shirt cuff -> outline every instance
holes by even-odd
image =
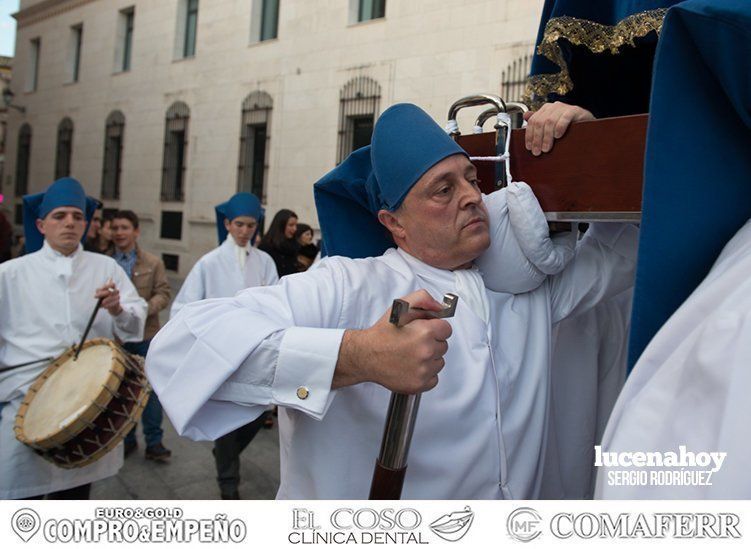
[[[344,329],[329,329],[296,327],[287,329],[281,342],[272,389],[272,397],[277,404],[299,410],[316,419],[322,419],[331,403],[335,394],[331,389],[331,385],[338,358],[342,338],[344,333]]]

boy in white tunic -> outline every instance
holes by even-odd
[[[248,290],[233,298],[190,305],[158,334],[147,358],[147,373],[179,432],[196,439],[214,438],[260,415],[269,403],[280,405],[281,469],[280,498],[366,498],[391,392],[424,393],[412,441],[403,498],[534,498],[539,492],[548,402],[550,332],[552,323],[622,291],[634,269],[633,245],[637,233],[633,226],[594,226],[567,267],[532,291],[518,295],[489,291],[473,262],[489,247],[488,215],[477,186],[476,173],[466,154],[428,115],[414,105],[402,104],[386,109],[376,125],[371,146],[359,150],[316,184],[316,198],[326,251],[330,256],[358,241],[371,258],[328,257],[315,269],[287,278],[274,288]],[[393,298],[403,297],[414,306],[438,311],[440,304],[434,300],[448,291],[460,295],[455,317],[449,320],[418,318],[399,329],[388,323],[388,310]]]
[[[252,246],[264,211],[257,197],[249,193],[237,193],[226,202],[215,207],[216,221],[220,246],[202,257],[191,270],[173,304],[171,311],[172,317],[187,304],[204,299],[233,296],[244,288],[273,285],[278,282],[277,270],[270,255]],[[216,439],[213,451],[217,473],[217,479],[222,499],[239,499],[240,467],[240,455],[264,424],[265,415],[247,423]]]
[[[86,229],[87,217],[94,213],[95,201],[87,198],[80,184],[75,179],[65,178],[54,182],[46,192],[24,197],[24,215],[27,255],[0,265],[0,499],[48,497],[58,499],[88,499],[90,483],[116,474],[122,464],[122,450],[117,448],[92,464],[78,469],[63,469],[46,461],[16,439],[13,432],[14,418],[29,387],[50,363],[44,357],[57,357],[72,345],[78,343],[99,297],[105,298],[87,337],[119,338],[122,342],[142,340],[148,304],[140,297],[125,273],[112,258],[82,250],[81,241]],[[35,364],[12,368],[36,360]]]
[[[215,207],[219,247],[202,256],[191,270],[185,280],[171,307],[170,316],[174,317],[186,304],[201,300],[222,297],[231,297],[247,287],[274,285],[278,282],[278,277],[273,261],[270,256],[252,245],[263,214],[263,210],[257,197],[249,193],[237,193],[226,202]]]

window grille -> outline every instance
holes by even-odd
[[[69,176],[71,169],[72,144],[73,136],[73,123],[71,119],[67,117],[60,122],[58,128],[57,145],[55,165],[55,179]]]
[[[242,109],[239,162],[238,167],[238,192],[249,192],[257,196],[263,203],[266,199],[265,192],[265,183],[268,167],[266,162],[270,137],[269,132],[271,113],[274,102],[268,93],[261,91],[257,91],[248,95],[243,102]]]
[[[30,125],[25,123],[19,128],[15,183],[15,196],[20,197],[28,193],[28,185],[30,161],[32,131]]]
[[[351,152],[370,143],[375,117],[378,111],[381,91],[380,85],[373,79],[363,76],[359,76],[349,81],[340,92],[339,139],[337,164],[342,162]]]
[[[116,110],[110,113],[106,121],[102,179],[101,196],[104,199],[116,200],[120,198],[120,187],[125,118],[122,112]]]
[[[502,72],[501,84],[502,96],[505,101],[522,101],[522,100],[531,66],[532,55],[528,54],[520,57],[508,65],[507,69]]]
[[[182,102],[175,102],[168,110],[166,115],[165,128],[162,184],[161,189],[161,200],[166,201],[184,201],[184,190],[186,166],[186,159],[188,144],[188,131],[190,112],[188,106]]]

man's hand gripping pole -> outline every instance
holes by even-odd
[[[407,467],[407,458],[419,406],[420,394],[409,395],[394,392],[391,397],[384,430],[380,452],[374,470],[369,499],[374,500],[396,500],[400,499]],[[419,309],[434,318],[448,318],[454,316],[459,296],[447,292],[443,299],[443,309],[437,312]],[[388,321],[398,327],[402,326],[404,318],[410,307],[408,302],[395,298]]]

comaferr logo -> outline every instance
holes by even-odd
[[[672,513],[636,514],[624,513],[612,516],[608,513],[570,513],[558,513],[551,519],[550,528],[553,535],[561,540],[576,537],[584,539],[599,538],[629,539],[642,538],[700,538],[721,539],[742,537],[740,530],[740,518],[732,513]]]
[[[527,507],[523,507],[515,510],[508,517],[506,525],[508,534],[515,540],[523,542],[529,542],[540,536],[542,532],[542,520],[540,514],[534,509]]]

